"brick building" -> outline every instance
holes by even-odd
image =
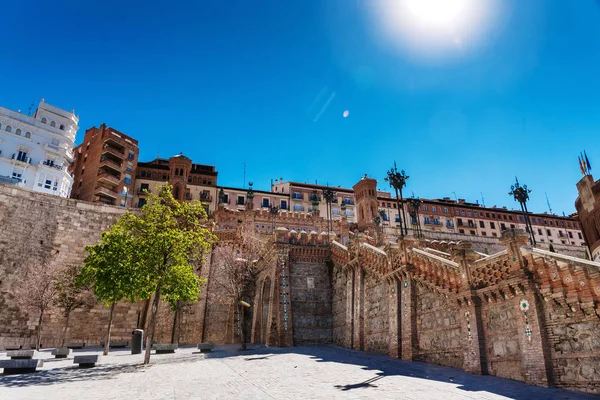
[[[138,141],[112,128],[102,124],[99,128],[93,127],[86,131],[83,142],[74,149],[75,158],[69,169],[74,177],[74,185],[71,194],[72,198],[93,202],[99,202],[110,205],[129,207],[133,205],[132,201],[133,181],[138,159]]]
[[[135,191],[133,201],[134,207],[141,207],[146,203],[147,193],[153,191],[155,187],[168,183],[173,185],[173,193],[175,198],[181,201],[186,200],[197,200],[207,203],[207,212],[214,212],[217,204],[217,172],[214,166],[193,163],[192,160],[182,154],[168,158],[157,158],[149,162],[138,162],[135,178]]]
[[[590,252],[590,258],[596,261],[600,261],[600,181],[594,181],[592,174],[586,174],[577,184],[579,195],[576,200],[575,204],[582,227],[582,231],[588,244]]]

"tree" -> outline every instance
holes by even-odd
[[[89,286],[81,283],[78,279],[82,268],[76,264],[72,264],[62,269],[57,273],[56,288],[57,293],[56,300],[56,304],[61,310],[66,320],[63,333],[61,340],[61,346],[65,345],[69,323],[70,315],[74,310],[90,304],[91,306],[92,298],[89,291]]]
[[[38,321],[36,343],[36,350],[40,350],[43,319],[46,312],[50,311],[54,306],[57,294],[56,281],[60,269],[56,262],[43,263],[39,262],[30,265],[27,267],[24,278],[17,284],[13,293],[16,298],[19,305],[27,311],[34,312],[39,314]]]
[[[238,241],[233,243],[228,243],[215,249],[216,257],[220,265],[221,277],[215,279],[226,291],[232,299],[236,308],[236,313],[241,342],[243,350],[246,350],[246,336],[244,309],[246,308],[242,302],[247,303],[252,294],[251,289],[260,273],[268,266],[267,262],[269,246],[268,242],[263,241],[247,232],[242,229],[238,237]]]
[[[110,307],[107,334],[104,347],[104,355],[108,355],[115,304],[123,300],[134,302],[141,292],[145,284],[137,258],[138,254],[135,250],[135,239],[126,228],[134,216],[128,213],[120,219],[106,232],[102,234],[100,243],[85,248],[89,253],[85,260],[79,280],[79,284],[86,284],[91,286],[95,295],[105,306]]]
[[[204,225],[207,215],[201,203],[197,201],[181,203],[174,199],[171,185],[159,187],[157,194],[149,194],[147,202],[139,215],[128,214],[128,218],[124,219],[122,226],[134,243],[130,251],[136,255],[136,269],[139,273],[141,285],[135,290],[141,299],[153,297],[150,321],[146,338],[146,348],[144,363],[149,363],[156,322],[156,317],[161,296],[173,307],[178,301],[197,301],[200,293],[200,286],[204,281],[195,274],[193,264],[201,262],[205,253],[216,238]]]

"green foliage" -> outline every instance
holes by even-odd
[[[140,264],[137,259],[136,242],[135,237],[131,235],[127,228],[134,218],[130,213],[123,217],[108,231],[102,234],[100,243],[85,248],[89,253],[84,261],[84,265],[78,280],[79,285],[90,285],[93,289],[96,298],[107,306],[122,300],[135,301],[145,284]]]

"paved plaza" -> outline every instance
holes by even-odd
[[[380,399],[553,399],[591,399],[599,397],[561,390],[530,386],[520,382],[488,376],[476,376],[454,369],[416,362],[410,363],[384,356],[354,351],[333,346],[298,347],[288,349],[259,347],[243,352],[236,349],[240,346],[217,346],[216,350],[208,355],[198,353],[197,349],[189,347],[179,349],[176,354],[152,355],[152,365],[143,366],[141,355],[131,355],[129,349],[112,351],[110,355],[101,358],[97,367],[89,369],[78,369],[73,366],[73,352],[68,360],[55,360],[46,349],[34,357],[45,359],[44,367],[38,372],[22,375],[0,376],[0,399],[145,399]],[[74,354],[101,354],[100,347],[78,350]],[[1,353],[0,359],[6,359],[6,353]]]

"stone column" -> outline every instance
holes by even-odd
[[[545,353],[545,334],[542,330],[543,328],[540,324],[540,315],[541,311],[533,293],[530,289],[527,293],[521,293],[516,296],[517,301],[516,305],[518,318],[517,317],[518,337],[522,355],[522,364],[523,378],[526,383],[542,386],[548,386],[551,381],[548,376],[551,376],[550,367],[551,360],[546,360]]]
[[[400,358],[401,353],[400,340],[399,336],[401,333],[401,317],[400,311],[401,303],[400,301],[401,285],[395,278],[388,281],[388,289],[389,293],[388,300],[389,328],[389,339],[388,356],[396,358]]]
[[[487,374],[487,365],[485,349],[485,340],[483,330],[481,312],[481,304],[478,298],[469,293],[463,295],[462,306],[460,311],[461,323],[461,329],[464,335],[465,344],[463,354],[463,369],[468,372],[476,374]]]
[[[344,346],[348,348],[353,348],[354,322],[354,271],[346,271],[346,311],[344,331]]]
[[[354,300],[354,326],[353,349],[362,350],[364,349],[364,290],[365,283],[364,278],[364,271],[359,267],[354,270],[354,284],[355,291]]]
[[[413,361],[414,351],[417,341],[416,332],[416,304],[415,285],[410,277],[404,277],[401,283],[401,297],[400,301],[401,307],[400,314],[401,312],[401,355],[403,360]]]

